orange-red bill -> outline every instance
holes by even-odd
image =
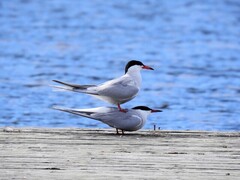
[[[162,110],[156,110],[152,109],[151,111],[152,113],[157,112],[162,112]]]
[[[143,65],[142,67],[143,69],[154,70],[154,69],[149,66]]]

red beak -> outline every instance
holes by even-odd
[[[144,65],[143,64],[142,69],[154,70],[154,69],[148,66]]]
[[[151,112],[151,113],[158,112],[162,112],[162,110],[156,110],[152,109]]]

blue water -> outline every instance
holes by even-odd
[[[110,105],[83,94],[68,92],[55,92],[47,85],[52,84],[51,80],[55,79],[82,84],[98,84],[119,76],[124,73],[124,67],[128,60],[137,59],[155,68],[155,71],[142,71],[143,79],[142,90],[134,100],[122,105],[125,109],[140,105],[144,105],[154,108],[163,108],[163,113],[152,114],[144,128],[152,129],[154,124],[162,129],[240,131],[240,2],[236,0],[221,0],[217,1],[209,0],[196,1],[190,0],[140,0],[136,1],[128,0],[115,1],[111,0],[94,0],[88,1],[70,0],[16,0],[12,1],[4,0],[0,2],[0,107],[0,126],[26,127],[89,127],[97,128],[107,127],[100,122],[57,111],[51,110],[50,106],[57,105],[79,108],[86,108]]]

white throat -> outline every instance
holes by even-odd
[[[151,113],[151,111],[137,110],[141,117],[142,121],[142,126],[144,126],[146,122],[148,117]]]
[[[147,117],[151,114],[151,111],[149,111],[139,110],[140,113],[144,120],[145,119],[146,121]]]
[[[142,78],[141,75],[140,70],[141,72],[142,67],[138,65],[133,65],[135,66],[130,67],[127,72],[126,74],[127,74],[133,78],[135,82],[138,87],[141,87]]]

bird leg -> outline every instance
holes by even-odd
[[[119,131],[118,130],[120,129],[116,128],[116,134],[119,135],[120,135]],[[124,130],[120,130],[122,131],[122,135],[124,135]]]
[[[117,105],[120,112],[122,112],[126,113],[128,111],[126,110],[121,108],[119,102]]]

